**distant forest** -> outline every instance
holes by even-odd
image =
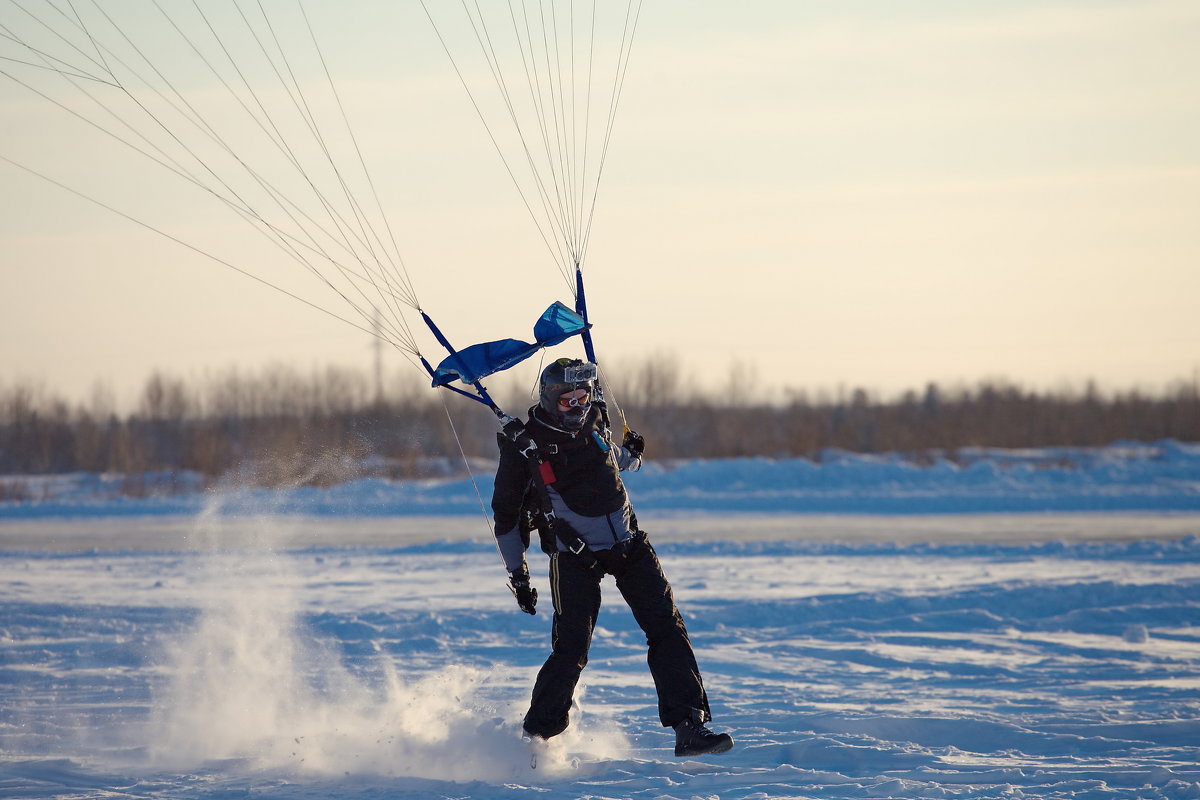
[[[429,477],[462,473],[464,456],[489,460],[495,456],[495,419],[484,407],[413,381],[392,392],[380,392],[368,374],[332,368],[308,374],[277,366],[251,375],[235,372],[196,383],[159,373],[148,378],[135,411],[119,416],[102,397],[91,404],[72,405],[35,386],[0,384],[0,474],[57,474],[81,471],[138,475],[192,471],[213,480],[234,480],[254,485],[329,485],[360,476]],[[1090,384],[1071,391],[1037,392],[1000,380],[953,388],[930,384],[886,400],[860,388],[812,396],[796,389],[768,404],[748,385],[728,392],[693,389],[669,361],[648,361],[623,373],[618,400],[630,426],[646,436],[648,458],[804,457],[819,460],[830,448],[865,453],[898,452],[917,462],[964,456],[973,447],[1101,446],[1117,441],[1200,440],[1200,395],[1194,376],[1153,394],[1135,390],[1102,393]],[[527,390],[523,396],[499,398],[506,408],[522,412],[533,402]]]

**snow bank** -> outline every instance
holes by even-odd
[[[956,461],[942,459],[922,466],[897,454],[863,455],[830,450],[819,461],[752,459],[651,462],[626,480],[638,509],[661,511],[900,514],[1131,511],[1200,511],[1200,445],[1166,441],[1153,444],[1123,443],[1104,448],[1048,448],[1016,451],[992,449],[963,450]],[[24,484],[27,501],[0,501],[0,519],[73,516],[187,515],[217,503],[225,514],[284,513],[306,515],[371,516],[473,514],[490,499],[491,473],[482,473],[473,480],[407,481],[364,479],[326,489],[304,488],[269,490],[237,489],[203,490],[195,475],[138,484],[148,496],[130,497],[122,494],[122,479],[111,476],[75,475],[47,478],[20,476],[3,479]]]

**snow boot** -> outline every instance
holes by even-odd
[[[675,756],[680,757],[701,755],[711,753],[724,753],[733,748],[733,739],[727,734],[716,734],[709,730],[704,724],[689,717],[673,727],[676,732]]]

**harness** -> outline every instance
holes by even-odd
[[[555,514],[547,488],[558,480],[546,453],[526,430],[520,421],[514,419],[505,425],[501,434],[515,444],[519,453],[526,460],[531,480],[534,508],[527,514],[522,512],[521,525],[523,534],[535,528],[539,531],[542,550],[548,553],[557,552],[555,541],[560,542],[566,550],[581,559],[586,567],[592,570],[599,562],[595,555],[569,523]]]

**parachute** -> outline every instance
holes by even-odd
[[[534,325],[534,342],[505,338],[455,349],[420,301],[345,103],[321,42],[321,28],[300,0],[233,0],[220,4],[161,0],[132,4],[98,0],[0,0],[0,76],[87,134],[99,154],[114,148],[153,165],[164,180],[144,191],[196,193],[246,224],[290,265],[290,271],[252,266],[123,210],[120,203],[53,177],[53,169],[19,162],[0,152],[10,168],[25,170],[357,328],[382,338],[428,374],[434,387],[447,387],[499,411],[479,380],[575,336],[581,336],[589,360],[596,361],[582,280],[594,214],[640,11],[640,0],[469,0],[458,10],[421,0],[421,9],[538,234],[573,298],[572,306],[554,302]],[[418,320],[448,353],[436,368],[423,356]]]
[[[456,379],[467,384],[474,384],[484,377],[515,365],[535,354],[538,350],[559,344],[576,335],[583,335],[590,326],[583,317],[556,301],[543,314],[534,325],[535,343],[529,343],[513,339],[507,339],[473,345],[447,357],[434,371],[434,386],[445,385]]]

